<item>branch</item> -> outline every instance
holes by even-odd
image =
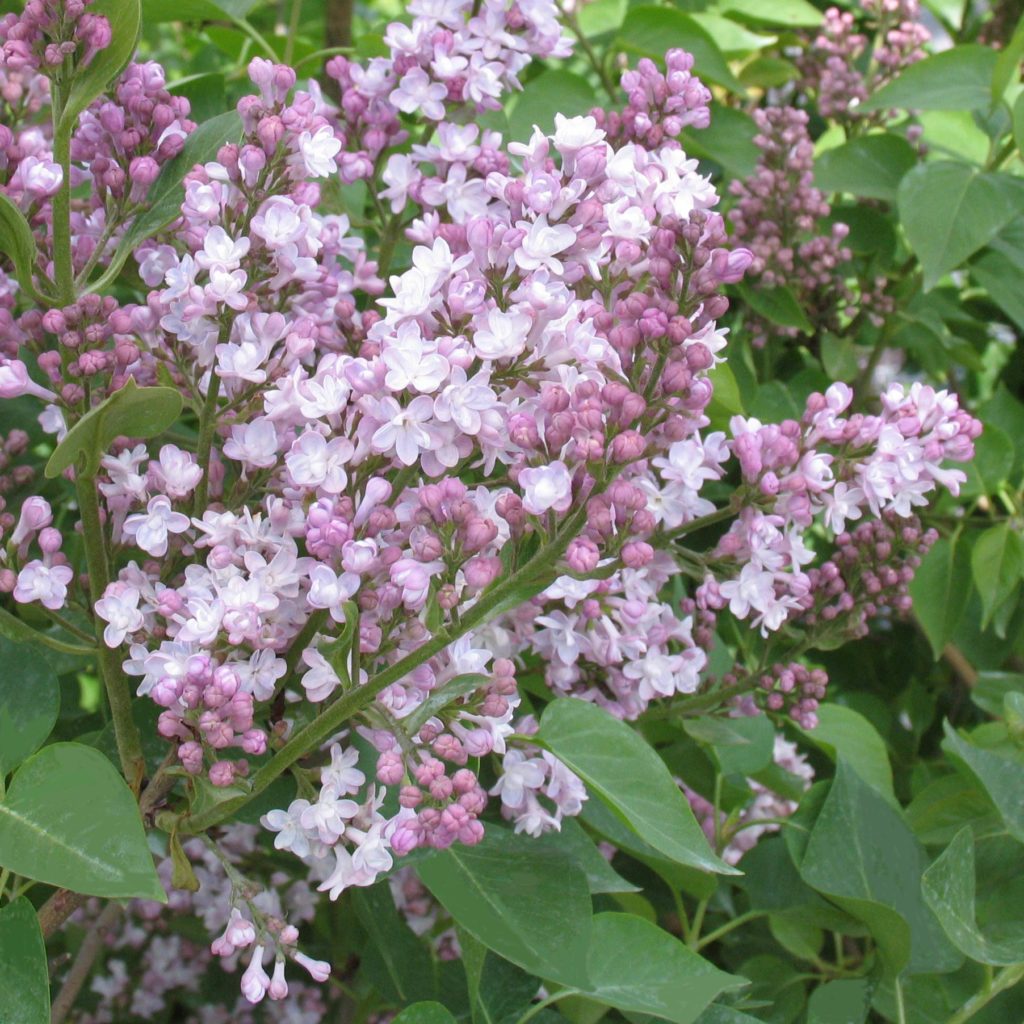
[[[84,939],[51,1009],[51,1024],[61,1024],[71,1009],[98,955],[103,947],[106,935],[116,923],[122,911],[121,905],[112,901],[103,910]]]

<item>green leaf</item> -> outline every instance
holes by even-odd
[[[903,137],[889,133],[879,133],[856,138],[822,154],[815,160],[814,183],[820,189],[829,193],[846,192],[860,197],[879,199],[889,202],[895,202],[899,184],[903,177],[917,163],[917,156],[913,148]]]
[[[1014,104],[1012,117],[1013,127],[1013,135],[1019,152],[1024,152],[1024,92],[1017,99]]]
[[[226,14],[229,19],[242,18],[258,5],[260,0],[202,0],[143,0],[143,9],[144,21],[146,25],[170,21],[189,22],[222,19]]]
[[[893,806],[897,803],[893,788],[893,777],[885,742],[871,723],[862,715],[850,708],[835,703],[825,703],[818,708],[818,725],[815,729],[801,730],[805,738],[820,748],[834,761],[844,759],[862,780],[883,795]]]
[[[947,721],[944,726],[945,738],[942,745],[945,752],[983,788],[1002,819],[1007,830],[1020,841],[1024,843],[1024,802],[1020,799],[1024,785],[1024,763],[995,751],[984,749],[963,738]]]
[[[731,71],[721,51],[707,31],[691,17],[673,8],[654,5],[641,5],[630,9],[620,30],[617,45],[633,53],[662,61],[668,49],[679,47],[690,52],[694,58],[694,72],[701,78],[741,95],[745,94],[744,87]]]
[[[4,1024],[50,1024],[49,974],[45,946],[35,910],[26,897],[18,897],[0,910],[0,962],[3,966],[0,976],[0,1003]]]
[[[755,171],[760,152],[753,140],[758,131],[752,118],[743,111],[722,105],[713,101],[711,105],[711,123],[707,128],[696,130],[687,129],[679,136],[687,153],[714,162],[736,177],[748,177]]]
[[[518,1018],[536,996],[540,983],[538,979],[523,972],[520,968],[490,951],[464,930],[458,928],[458,935],[474,1024],[499,1024],[513,1017]]]
[[[766,3],[762,0],[718,0],[713,6],[719,10],[736,15],[754,23],[780,26],[785,28],[808,27],[816,27],[822,23],[822,13],[806,0],[774,0],[770,3]]]
[[[1013,691],[1024,692],[1024,674],[998,671],[980,671],[977,683],[971,692],[971,699],[979,707],[993,717],[1002,717],[1005,696]]]
[[[970,565],[966,546],[950,539],[942,538],[936,542],[924,557],[910,586],[915,616],[930,643],[935,659],[939,658],[964,614],[971,587]]]
[[[965,44],[928,57],[907,67],[892,81],[886,84],[858,109],[865,111],[894,109],[941,110],[983,110],[989,107],[991,95],[991,83],[998,58],[995,50],[976,44]]]
[[[85,473],[91,476],[98,470],[101,457],[115,438],[122,435],[135,438],[149,438],[159,435],[177,420],[183,404],[181,392],[169,387],[138,387],[133,378],[129,377],[125,385],[87,413],[73,426],[54,451],[46,465],[45,474],[47,478],[57,477],[82,456]]]
[[[123,70],[134,54],[141,26],[140,0],[94,0],[89,9],[90,14],[103,15],[109,20],[112,36],[110,45],[96,54],[85,68],[75,75],[62,112],[58,130],[70,135],[77,124],[79,115],[96,99],[103,94],[107,87]]]
[[[48,746],[21,764],[0,807],[0,865],[19,875],[86,894],[111,898],[140,898],[166,902],[166,896],[155,871],[136,801],[120,775],[102,753],[79,743],[59,743]]]
[[[728,774],[752,775],[768,766],[772,761],[775,733],[772,723],[765,715],[747,717],[727,718],[702,718],[687,720],[684,724],[684,729],[691,737],[711,747],[713,755],[723,773]]]
[[[998,820],[985,798],[983,792],[972,779],[959,772],[953,771],[934,780],[916,795],[905,811],[908,823],[919,840],[927,846],[946,845],[966,823],[975,823],[980,827],[990,822],[998,827]]]
[[[714,855],[685,798],[660,757],[633,728],[591,703],[571,698],[560,698],[551,702],[542,714],[540,731],[534,739],[562,761],[588,785],[630,829],[662,854],[684,865],[723,874],[738,873]]]
[[[637,892],[640,888],[625,880],[615,871],[577,820],[570,817],[564,819],[559,830],[549,832],[533,841],[543,848],[549,847],[572,860],[585,874],[591,895]]]
[[[424,1001],[415,1003],[407,1007],[394,1018],[391,1024],[456,1024],[455,1019],[449,1010],[440,1003],[433,1001]]]
[[[732,57],[744,58],[757,51],[773,45],[777,42],[777,36],[760,34],[751,31],[736,21],[716,13],[693,13],[691,18],[706,31],[725,55]]]
[[[1009,522],[1003,522],[986,529],[975,541],[971,558],[974,581],[982,602],[982,629],[987,628],[996,609],[1018,590],[1024,568],[1024,552],[1018,532]]]
[[[974,497],[994,494],[1002,483],[1006,482],[1013,470],[1015,458],[1015,447],[1011,438],[1006,432],[990,422],[986,422],[982,434],[975,441],[975,458],[963,466],[968,478],[962,488],[962,493],[966,496]]]
[[[361,953],[361,963],[369,978],[384,997],[401,1005],[430,999],[438,994],[432,957],[423,942],[415,936],[396,909],[388,882],[384,881],[370,887],[355,889],[352,894],[353,907],[370,940],[370,945]]]
[[[972,959],[991,965],[1004,966],[1024,962],[1024,922],[1006,928],[1011,933],[996,940],[986,938],[978,927],[975,911],[975,866],[973,833],[969,825],[959,831],[949,846],[923,874],[922,887],[925,901],[937,917],[946,933],[955,946]]]
[[[987,250],[971,263],[971,273],[976,282],[987,291],[993,302],[1001,308],[1019,330],[1024,331],[1024,299],[1019,288],[1020,278],[1020,269],[1004,254],[991,250]]]
[[[740,282],[736,287],[743,302],[760,316],[783,327],[794,328],[806,334],[813,334],[813,327],[792,291],[784,286],[762,288]]]
[[[456,845],[419,863],[416,868],[422,880],[460,926],[493,951],[539,977],[574,986],[584,977],[590,934],[590,897],[585,874],[569,858],[554,850],[541,848],[529,837],[513,834],[499,826],[489,825],[484,839],[475,846]]]
[[[866,979],[842,979],[828,982],[816,988],[812,993],[808,1002],[807,1024],[865,1024],[871,1003],[872,987]]]
[[[593,38],[617,30],[624,19],[628,5],[627,0],[596,0],[580,7],[577,12],[578,23],[583,34],[588,38]]]
[[[554,120],[556,112],[568,117],[588,114],[598,103],[594,89],[588,81],[581,76],[562,68],[545,69],[535,78],[528,81],[517,97],[509,115],[509,137],[514,140],[525,141],[531,137],[535,125],[547,134],[554,130]]]
[[[890,977],[896,976],[907,966],[911,973],[952,969],[959,965],[959,958],[921,897],[920,878],[926,863],[924,852],[898,812],[874,789],[863,782],[847,762],[840,758],[832,787],[814,825],[799,869],[804,881],[864,923],[874,936]]]
[[[587,963],[589,980],[583,994],[625,1012],[649,1014],[679,1024],[692,1024],[704,1009],[722,992],[742,986],[746,982],[721,971],[682,944],[678,939],[642,918],[620,913],[602,913],[594,917],[590,952]]]
[[[999,53],[992,75],[991,90],[991,102],[993,107],[1000,103],[1008,87],[1015,78],[1019,78],[1021,61],[1024,56],[1024,15],[1019,21],[1010,40]]]
[[[181,152],[165,166],[147,194],[145,210],[135,218],[121,240],[104,274],[92,287],[99,288],[108,285],[114,280],[130,254],[144,241],[166,227],[180,216],[184,193],[183,177],[198,164],[204,164],[215,158],[218,151],[226,143],[241,138],[241,121],[236,111],[228,111],[202,123],[187,138]]]
[[[17,279],[23,290],[31,296],[37,296],[33,276],[38,257],[36,242],[30,226],[19,208],[4,194],[0,192],[0,253],[8,257],[13,264]]]
[[[403,725],[410,736],[415,736],[427,721],[460,697],[473,692],[490,682],[490,677],[477,673],[467,673],[452,678],[430,693],[424,702],[411,714],[403,720]]]
[[[60,706],[60,690],[57,677],[49,664],[34,647],[0,638],[0,665],[4,666],[0,674],[0,777],[7,775],[46,740],[57,720]]]
[[[920,259],[924,275],[924,288],[927,292],[948,272],[955,269],[997,235],[1020,212],[1020,195],[1013,180],[1005,176],[984,172],[963,163],[948,161],[936,161],[917,166],[904,176],[898,191],[899,216],[910,246]]]

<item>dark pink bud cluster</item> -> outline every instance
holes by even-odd
[[[653,147],[675,139],[685,127],[706,128],[710,122],[709,104],[712,98],[710,90],[692,73],[694,57],[682,49],[671,49],[665,55],[666,69],[664,73],[648,58],[641,59],[636,68],[624,72],[620,83],[627,96],[627,106],[621,113],[597,108],[590,113],[608,133],[609,140],[618,146],[632,141]]]
[[[855,300],[840,269],[851,259],[851,252],[843,243],[849,229],[844,223],[835,223],[826,229],[818,223],[832,212],[823,194],[813,184],[813,144],[808,133],[808,115],[803,111],[788,107],[774,107],[756,111],[754,117],[759,131],[754,140],[762,152],[755,173],[745,180],[731,182],[730,190],[737,200],[729,214],[736,240],[745,244],[753,254],[750,272],[758,277],[758,285],[765,288],[784,286],[796,292],[802,308],[809,310],[813,320],[827,327]],[[800,329],[779,327],[754,318],[754,345],[763,346],[771,335],[794,337]]]
[[[262,730],[253,728],[254,699],[252,694],[241,689],[242,681],[233,669],[224,665],[217,665],[206,654],[197,654],[188,659],[184,676],[166,676],[158,681],[151,692],[152,699],[166,710],[159,715],[158,730],[166,739],[178,741],[177,754],[182,765],[190,774],[197,775],[208,769],[209,782],[218,787],[228,786],[238,777],[248,774],[248,762],[244,759],[228,760],[221,753],[230,748],[240,748],[248,756],[259,756],[267,750],[267,736]]]
[[[20,15],[9,14],[0,19],[0,72],[20,72],[38,69],[47,74],[53,74],[70,59],[76,68],[84,67],[95,54],[109,45],[111,40],[110,23],[105,16],[86,12],[91,0],[29,0]]]

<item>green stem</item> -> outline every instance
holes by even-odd
[[[551,571],[572,538],[576,536],[585,519],[585,508],[569,518],[560,532],[520,569],[487,592],[462,616],[457,629],[452,632],[441,630],[425,643],[395,663],[381,670],[364,685],[341,696],[319,716],[294,734],[282,748],[252,776],[249,793],[221,804],[201,814],[183,819],[179,830],[183,835],[203,832],[228,818],[264,790],[293,764],[320,746],[348,720],[368,706],[379,693],[442,651],[461,636],[488,621],[505,610],[505,605],[518,589]]]
[[[54,158],[62,170],[62,180],[60,188],[53,198],[52,209],[53,254],[57,300],[63,306],[72,305],[76,299],[72,258],[70,212],[70,134],[60,126],[63,110],[63,103],[60,89],[55,87],[53,99]]]
[[[220,387],[220,379],[215,369],[211,368],[210,379],[204,404],[200,415],[199,434],[197,444],[197,458],[202,471],[202,476],[194,494],[193,505],[193,514],[200,517],[207,508],[209,488],[209,466],[216,423],[217,404]]]
[[[519,1018],[516,1024],[525,1024],[542,1011],[549,1006],[562,999],[580,994],[578,989],[570,988],[566,988],[550,995],[535,1004]]]
[[[103,638],[103,620],[94,615],[98,658],[114,725],[116,742],[123,773],[133,792],[138,793],[145,771],[140,735],[131,712],[131,691],[117,652],[108,647]],[[93,603],[99,599],[109,582],[109,572],[95,481],[94,477],[79,473],[76,486],[89,578],[90,595]]]
[[[750,921],[766,915],[768,911],[758,910],[751,910],[735,918],[704,936],[697,941],[696,950],[698,951],[720,939],[736,928],[740,927]]]
[[[704,898],[697,903],[689,933],[687,944],[691,950],[698,950],[700,946],[700,936],[701,930],[708,905],[708,899]]]
[[[1005,967],[996,974],[990,986],[978,993],[965,1003],[962,1008],[948,1019],[947,1024],[963,1024],[976,1014],[1000,993],[1014,986],[1024,978],[1024,963]]]

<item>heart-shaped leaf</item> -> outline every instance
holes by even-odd
[[[53,452],[46,466],[45,475],[53,479],[78,460],[80,455],[84,457],[84,472],[91,476],[97,471],[103,454],[115,438],[122,435],[130,437],[149,438],[158,435],[174,423],[180,414],[183,402],[181,394],[176,389],[167,387],[138,387],[133,378],[129,378],[125,385],[100,404],[92,409],[75,424]]]
[[[59,743],[44,748],[21,765],[0,807],[0,865],[23,877],[91,895],[112,898],[142,898],[166,902],[166,897],[155,870],[135,798],[108,759],[95,749],[76,743]]]

